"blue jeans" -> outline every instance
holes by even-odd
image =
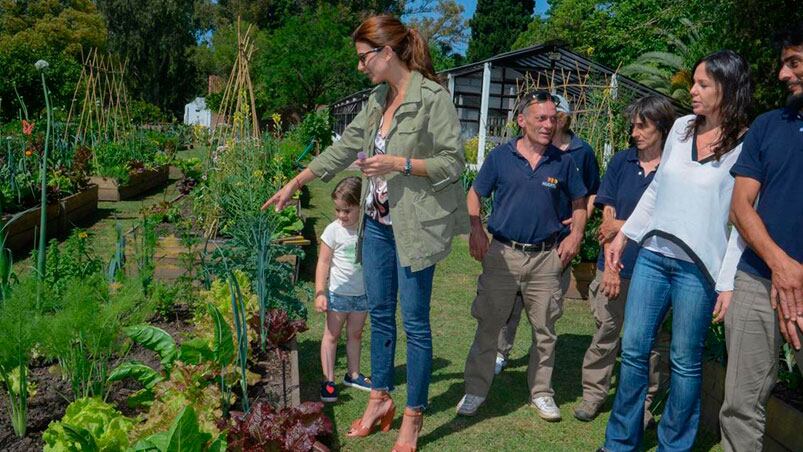
[[[432,340],[430,324],[430,303],[435,265],[414,273],[408,267],[402,267],[399,262],[392,227],[365,217],[362,250],[362,262],[370,311],[371,340],[370,345],[371,355],[372,389],[391,391],[394,386],[393,382],[396,341],[396,314],[397,294],[400,300],[403,325],[407,339],[407,407],[419,410],[426,409],[432,364]]]
[[[659,451],[691,451],[697,432],[700,410],[702,357],[704,345],[711,321],[717,294],[696,264],[664,256],[642,248],[637,258],[626,303],[619,384],[610,418],[607,425],[605,447],[609,451],[630,451],[639,449],[642,441],[644,405],[647,390],[650,352],[654,345],[656,333],[670,306],[672,310],[672,334],[670,352],[671,376],[668,400],[658,427]]]

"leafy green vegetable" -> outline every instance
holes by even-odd
[[[132,378],[139,382],[145,388],[151,390],[156,384],[164,379],[158,372],[145,364],[138,361],[124,362],[116,368],[108,377],[108,381],[112,382],[122,380],[126,378]]]
[[[135,452],[153,451],[160,452],[207,451],[212,452],[225,451],[226,443],[221,434],[210,444],[212,435],[202,431],[199,427],[198,418],[192,406],[187,406],[182,409],[175,419],[167,432],[156,433],[136,443],[130,451]]]
[[[175,342],[169,333],[155,326],[144,324],[131,326],[125,329],[125,334],[133,340],[145,348],[156,352],[159,356],[165,373],[169,374],[172,365],[178,354]]]
[[[82,450],[93,450],[107,452],[123,451],[129,446],[128,433],[135,422],[124,416],[111,405],[96,397],[78,399],[69,405],[64,416],[60,421],[52,422],[42,436],[45,443],[44,452],[56,452]]]

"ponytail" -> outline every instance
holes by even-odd
[[[425,77],[437,83],[442,83],[441,79],[436,73],[433,65],[429,48],[427,43],[416,29],[412,28],[408,28],[407,32],[406,43],[400,57],[407,65],[409,69],[418,71]]]
[[[402,62],[406,65],[408,69],[418,71],[425,77],[438,83],[442,83],[441,78],[435,73],[428,44],[417,30],[407,27],[397,18],[390,15],[378,15],[367,18],[352,34],[353,42],[364,42],[373,47],[391,47]]]

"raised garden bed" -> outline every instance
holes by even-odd
[[[70,383],[53,370],[55,363],[37,360],[30,367],[30,377],[32,382],[36,383],[36,392],[30,399],[29,406],[28,431],[25,437],[19,439],[14,433],[9,419],[5,412],[0,418],[0,451],[25,452],[43,449],[42,433],[46,430],[50,422],[60,420],[65,412],[71,392]],[[300,404],[298,351],[297,342],[293,339],[286,347],[283,359],[274,349],[261,356],[258,362],[249,362],[249,368],[263,377],[247,389],[252,404],[258,401],[266,401],[277,407],[296,406]],[[179,343],[193,330],[192,315],[186,308],[177,311],[170,321],[154,321],[148,322],[166,331]],[[130,379],[116,383],[111,389],[107,401],[113,404],[126,416],[134,417],[142,411],[129,408],[126,402],[129,396],[141,388],[137,383]],[[125,358],[118,359],[111,367],[128,360],[138,360],[156,369],[160,367],[158,355],[135,344]],[[8,401],[4,390],[0,394],[0,404],[6,410]],[[238,404],[234,404],[231,409],[237,409]]]
[[[297,406],[301,403],[298,349],[297,339],[293,339],[288,345],[284,353],[280,354],[275,351],[270,351],[257,362],[253,369],[262,376],[259,385],[251,390],[250,396],[255,401],[262,398],[276,407],[292,407]]]
[[[767,405],[764,444],[764,451],[803,451],[803,435],[799,432],[803,422],[803,413],[797,408],[785,402],[774,393],[770,398]],[[702,427],[718,436],[720,435],[719,412],[723,402],[726,368],[717,362],[708,361],[703,364],[702,401],[700,421]],[[776,385],[776,391],[780,388]]]
[[[92,176],[90,179],[92,183],[97,184],[99,188],[98,199],[101,201],[119,201],[131,198],[148,191],[154,188],[162,186],[168,182],[169,172],[169,166],[162,166],[155,169],[132,173],[129,177],[129,181],[121,186],[116,179],[97,176]]]
[[[94,183],[78,193],[65,197],[58,202],[47,205],[47,235],[48,239],[65,235],[75,226],[83,223],[92,218],[97,210],[99,189]],[[30,249],[38,238],[41,208],[37,206],[15,214],[4,216],[6,239],[6,247],[16,254],[24,252]]]
[[[205,245],[203,241],[193,245],[189,250],[174,234],[167,236],[159,237],[154,258],[156,263],[155,278],[168,282],[176,280],[187,272],[186,267],[187,263],[182,261],[190,252],[193,257],[193,268],[201,268],[200,255]],[[276,261],[290,264],[293,268],[293,283],[298,282],[301,260],[295,255],[285,255],[277,257]],[[309,241],[303,238],[293,237],[290,241],[280,240],[276,243],[301,246],[308,245]],[[225,241],[217,239],[209,241],[206,245],[206,253],[213,253]]]

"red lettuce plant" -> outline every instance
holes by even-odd
[[[267,333],[266,341],[269,349],[277,348],[281,349],[285,348],[287,344],[295,338],[298,333],[306,331],[308,328],[304,320],[299,319],[293,320],[288,316],[287,312],[281,309],[271,309],[266,312],[265,319],[265,330]],[[255,330],[260,330],[259,317],[254,315],[248,325]]]
[[[277,411],[269,403],[259,402],[252,406],[250,412],[244,415],[233,413],[234,426],[228,431],[229,450],[240,452],[284,451],[301,452],[314,450],[317,437],[331,435],[333,431],[333,424],[323,413],[323,404],[319,402],[305,402],[297,407],[284,408]]]

